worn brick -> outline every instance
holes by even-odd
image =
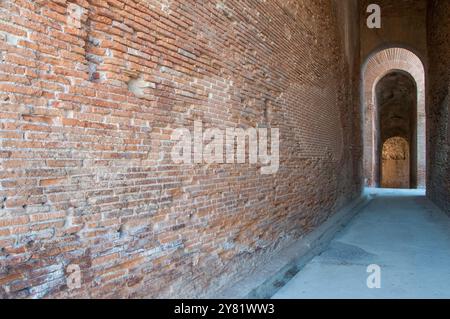
[[[360,194],[362,182],[358,163],[361,159],[359,116],[358,12],[350,11],[349,2],[322,0],[278,1],[228,1],[221,5],[216,1],[124,1],[4,0],[2,4],[15,8],[1,14],[9,19],[0,23],[0,32],[3,36],[0,70],[0,182],[5,195],[0,197],[0,245],[8,248],[10,253],[0,252],[0,263],[12,266],[0,278],[11,289],[7,297],[86,297],[97,298],[120,297],[210,297],[225,285],[244,276],[243,264],[249,269],[319,226],[332,213]],[[259,165],[177,165],[170,160],[172,130],[182,127],[192,129],[193,119],[201,119],[207,127],[271,127],[281,129],[281,167],[276,175],[261,175]],[[79,264],[83,274],[82,289],[68,290],[63,266]],[[194,284],[192,272],[203,278]],[[347,34],[343,24],[355,31]]]

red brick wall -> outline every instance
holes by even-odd
[[[61,0],[45,1],[14,0],[0,2],[0,102],[0,205],[0,297],[191,297],[206,296],[243,275],[245,269],[270,257],[272,252],[315,228],[337,209],[360,193],[360,155],[357,106],[357,73],[360,69],[340,58],[356,43],[354,37],[344,37],[336,5],[343,5],[341,1],[190,1]],[[280,128],[280,169],[276,175],[261,175],[258,165],[174,165],[170,159],[170,133],[175,128],[192,126],[195,119],[202,120],[205,126],[255,127],[259,125]],[[71,291],[66,285],[67,265],[78,264],[82,271],[82,287]],[[347,14],[347,32],[356,18]]]
[[[429,46],[429,122],[429,144],[430,144],[428,176],[429,183],[428,192],[429,197],[433,200],[448,213],[450,214],[450,99],[449,95],[450,81],[450,1],[430,1],[429,10],[428,40]]]

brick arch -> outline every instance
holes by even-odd
[[[363,107],[364,121],[363,125],[364,159],[364,174],[367,186],[379,186],[379,168],[380,163],[378,155],[380,151],[378,142],[379,136],[378,118],[379,114],[376,99],[375,88],[378,82],[385,76],[391,72],[396,71],[402,71],[407,73],[414,79],[417,89],[417,176],[417,183],[419,188],[424,188],[426,184],[426,122],[425,99],[425,70],[424,65],[419,57],[413,52],[403,48],[389,48],[377,52],[370,56],[365,64],[363,71]]]

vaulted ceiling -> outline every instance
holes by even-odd
[[[400,136],[410,140],[414,131],[414,127],[416,123],[416,100],[417,92],[414,80],[408,75],[400,71],[396,71],[388,74],[380,80],[376,88],[376,95],[378,107],[380,111],[380,133],[382,142],[392,137]]]

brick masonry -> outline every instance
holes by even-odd
[[[446,1],[430,1],[428,10],[429,22],[428,28],[429,58],[429,75],[430,81],[429,86],[429,122],[430,164],[428,168],[428,195],[434,201],[450,215],[450,99],[449,95],[450,81],[450,17],[448,13],[450,12],[450,2]]]
[[[356,17],[346,1],[292,1],[270,0],[221,1],[65,0],[5,0],[0,2],[0,206],[0,297],[40,298],[45,297],[210,297],[214,292],[245,275],[243,271],[269,258],[273,252],[314,229],[337,209],[359,194],[361,188],[359,130],[358,63],[351,62],[358,54]],[[261,175],[257,165],[174,165],[170,159],[170,132],[179,127],[192,128],[193,120],[202,120],[206,127],[279,127],[281,136],[281,165],[277,175]],[[67,266],[80,265],[82,277],[82,288],[70,290],[66,284]]]
[[[411,50],[423,60],[426,61],[427,53],[427,6],[428,0],[361,0],[361,17],[360,21],[361,45],[361,57],[363,62],[372,54],[383,49],[394,47],[399,47]],[[367,16],[366,9],[369,4],[378,4],[381,9],[381,29],[371,29],[367,28],[366,21]]]

